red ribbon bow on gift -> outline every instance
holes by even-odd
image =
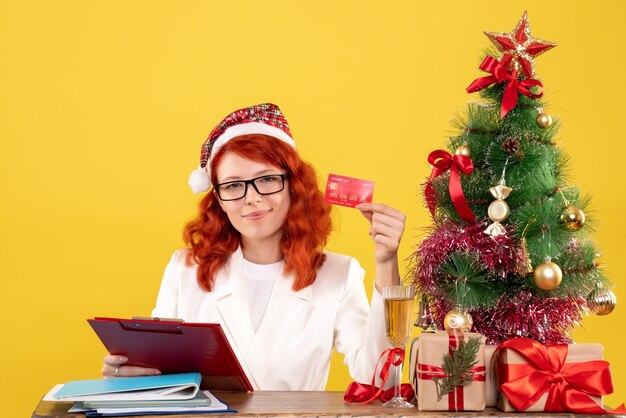
[[[470,157],[461,155],[452,155],[444,150],[434,150],[428,157],[428,161],[433,167],[431,175],[425,189],[425,195],[427,203],[433,217],[435,217],[436,195],[432,183],[433,179],[449,170],[450,170],[449,191],[453,204],[460,217],[469,223],[474,223],[476,219],[464,195],[461,185],[459,172],[466,174],[472,173],[474,168]]]
[[[565,363],[568,350],[568,346],[564,344],[558,345],[544,345],[534,340],[526,338],[516,338],[502,343],[495,352],[505,349],[512,349],[526,359],[529,363],[523,364],[508,364],[498,363],[498,374],[500,383],[500,389],[507,397],[509,401],[516,409],[523,411],[538,401],[547,391],[548,397],[544,408],[545,412],[560,412],[564,411],[576,413],[599,414],[626,414],[626,409],[623,404],[618,408],[611,411],[606,411],[589,396],[602,396],[613,392],[613,384],[608,362],[599,360],[576,363]]]
[[[350,383],[344,396],[344,402],[360,402],[365,404],[369,403],[378,398],[384,403],[394,397],[394,387],[386,390],[383,389],[388,379],[391,365],[397,366],[403,363],[405,353],[402,348],[390,348],[383,351],[377,362],[371,385],[354,382]],[[400,393],[405,399],[410,400],[415,396],[413,389],[409,384],[402,384],[400,388]],[[376,374],[380,362],[386,355],[386,358],[380,372],[380,378],[382,381],[380,387],[375,386]]]
[[[510,72],[499,62],[491,56],[486,56],[479,68],[493,75],[479,78],[473,81],[465,90],[469,93],[479,91],[495,83],[507,82],[501,106],[501,120],[511,110],[516,107],[518,98],[518,92],[532,99],[540,98],[543,94],[543,85],[539,80],[533,79],[529,79],[518,81],[518,73],[514,70]],[[540,93],[536,94],[531,93],[529,88],[533,86],[538,86],[542,89]]]

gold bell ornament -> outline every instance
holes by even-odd
[[[533,273],[534,282],[537,287],[543,290],[554,290],[560,285],[562,278],[562,270],[557,264],[552,262],[550,258],[547,258],[544,262],[536,266]]]
[[[432,321],[430,316],[428,302],[423,299],[418,302],[417,319],[413,326],[419,327],[425,330],[432,326]]]
[[[470,332],[473,324],[472,316],[466,311],[460,308],[456,308],[448,312],[444,318],[444,328],[449,331],[452,330],[458,330],[464,332]]]
[[[606,289],[602,287],[601,283],[598,282],[595,289],[588,295],[586,300],[589,310],[593,313],[597,315],[606,315],[611,313],[614,309],[616,305],[616,296],[610,289]]]
[[[523,276],[526,276],[533,272],[534,270],[530,256],[527,249],[527,242],[525,236],[522,236],[520,243],[520,247],[523,253],[523,261],[518,269],[518,273]]]

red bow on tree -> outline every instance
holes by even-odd
[[[469,174],[473,172],[473,164],[470,157],[461,155],[452,155],[444,150],[437,150],[430,153],[428,157],[428,161],[433,167],[431,175],[425,189],[425,199],[434,219],[435,216],[435,209],[437,202],[435,191],[432,185],[432,180],[438,176],[450,170],[449,191],[453,204],[460,217],[469,223],[474,223],[476,219],[464,195],[461,185],[459,172]]]
[[[518,73],[514,70],[510,72],[499,62],[491,56],[486,56],[479,68],[493,75],[475,79],[466,89],[469,94],[484,89],[492,84],[496,83],[507,82],[502,101],[501,110],[501,120],[511,110],[516,107],[518,98],[518,92],[532,99],[540,98],[543,94],[543,85],[539,80],[533,79],[529,79],[518,81]],[[530,93],[529,88],[533,86],[539,86],[542,90],[537,94]]]
[[[500,384],[500,389],[507,397],[510,403],[518,410],[523,411],[538,401],[546,393],[549,394],[543,411],[550,412],[561,412],[566,411],[575,413],[596,414],[626,414],[626,409],[623,404],[617,409],[607,412],[589,397],[613,393],[613,384],[608,362],[599,360],[576,363],[565,363],[568,348],[566,344],[545,346],[534,340],[526,338],[516,338],[502,343],[497,350],[512,349],[529,362],[524,364],[498,364],[498,372]]]

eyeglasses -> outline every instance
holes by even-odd
[[[215,189],[221,201],[228,201],[237,200],[242,198],[247,194],[248,185],[252,185],[257,193],[261,195],[268,195],[280,192],[284,189],[284,182],[287,174],[270,174],[247,180],[230,181],[215,185]]]

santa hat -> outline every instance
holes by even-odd
[[[200,165],[198,169],[194,170],[191,174],[188,182],[194,193],[200,193],[208,191],[211,187],[210,172],[210,163],[213,157],[224,144],[235,137],[250,134],[261,134],[273,137],[295,147],[287,121],[278,107],[270,103],[265,103],[237,110],[227,116],[216,126],[202,145]]]

